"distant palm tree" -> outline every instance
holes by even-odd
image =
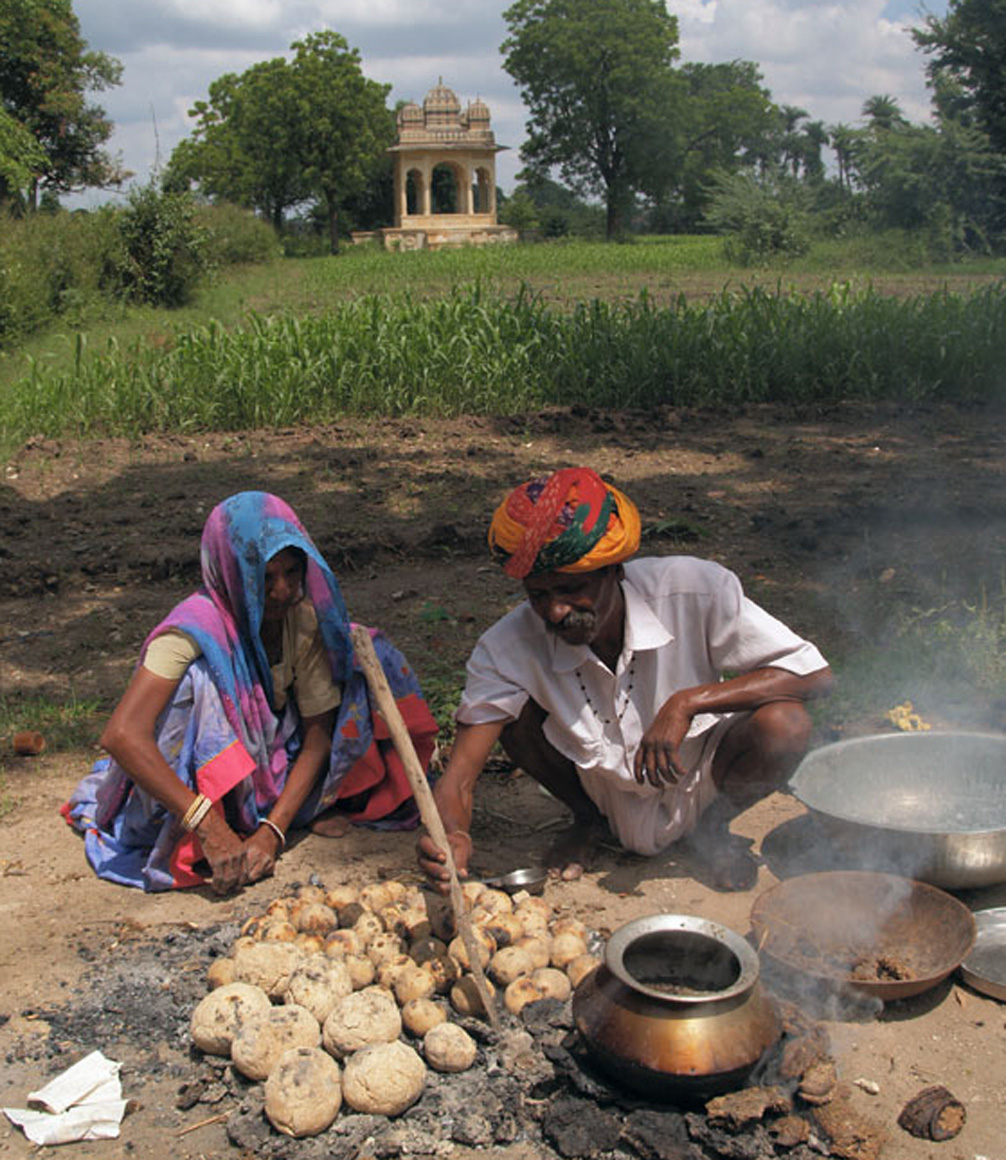
[[[830,127],[830,144],[835,153],[837,168],[837,177],[839,189],[847,192],[851,191],[851,175],[856,139],[856,130],[844,123],[838,123]]]
[[[869,97],[864,103],[862,110],[862,115],[870,120],[874,128],[890,129],[897,125],[903,125],[908,123],[896,98],[885,94],[880,94]]]

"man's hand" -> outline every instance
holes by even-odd
[[[220,814],[211,809],[196,831],[204,856],[210,865],[212,874],[211,886],[216,893],[223,895],[231,892],[247,881],[247,853],[245,843],[227,824]]]
[[[646,782],[655,787],[676,784],[689,773],[680,760],[680,746],[687,735],[693,715],[688,711],[683,692],[673,695],[665,704],[643,736],[634,758],[634,776],[639,785]]]
[[[417,842],[417,858],[420,868],[432,886],[440,893],[448,894],[450,877],[446,864],[446,853],[436,845],[428,834],[424,833]],[[446,834],[449,843],[459,878],[466,879],[473,845],[470,835],[465,831],[458,830]]]

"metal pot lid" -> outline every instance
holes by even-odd
[[[1006,908],[993,908],[974,912],[977,929],[977,936],[973,949],[961,965],[961,974],[964,980],[975,989],[1000,1000],[1006,1000]]]

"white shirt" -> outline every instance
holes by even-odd
[[[708,784],[696,800],[688,801],[711,776],[709,768],[723,715],[703,714],[694,718],[680,756],[694,775],[675,788],[637,784],[631,764],[645,730],[674,691],[771,666],[803,676],[827,666],[817,649],[747,598],[736,575],[719,565],[687,556],[630,560],[624,567],[625,628],[623,649],[613,674],[587,645],[571,645],[548,632],[542,620],[525,601],[482,634],[468,662],[466,687],[456,717],[466,724],[516,720],[530,696],[545,710],[544,736],[578,768],[585,789],[612,826],[624,847],[651,854],[691,829],[710,797]]]

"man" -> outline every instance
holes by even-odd
[[[459,873],[466,874],[473,847],[469,829],[476,781],[497,740],[512,760],[573,812],[573,824],[551,850],[549,865],[567,878],[579,877],[608,829],[624,848],[649,856],[673,843],[687,844],[709,872],[709,880],[717,889],[746,889],[754,883],[758,868],[743,842],[728,833],[732,817],[785,782],[810,743],[811,723],[803,703],[830,691],[833,675],[818,650],[745,597],[737,577],[716,563],[685,557],[631,559],[640,544],[640,519],[634,503],[588,468],[568,468],[516,488],[495,512],[489,534],[490,545],[510,576],[522,580],[528,599],[485,632],[470,656],[454,746],[435,794]],[[447,876],[444,853],[425,835],[419,841],[419,863],[429,878],[443,889]]]

